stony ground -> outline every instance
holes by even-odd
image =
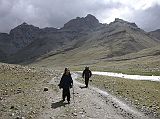
[[[84,88],[84,85],[76,81],[75,80],[78,76],[78,74],[73,74],[72,76],[74,80],[74,84],[74,88],[71,89],[71,104],[67,104],[67,102],[62,102],[61,99],[62,92],[57,86],[60,80],[61,76],[61,72],[57,72],[52,70],[32,68],[30,67],[23,67],[18,65],[14,65],[0,64],[0,119],[153,119],[150,117],[146,116],[132,107],[127,105],[115,97],[97,88],[91,86],[88,88]]]
[[[61,90],[59,90],[54,99],[52,92],[49,97],[50,97],[50,102],[49,102],[47,107],[49,107],[37,118],[42,119],[153,119],[149,117],[148,117],[129,106],[119,100],[106,92],[99,90],[101,89],[95,88],[90,86],[89,88],[84,88],[84,85],[74,80],[74,88],[70,90],[72,95],[71,98],[71,104],[67,104],[67,102],[64,102],[64,104],[61,100]],[[54,84],[59,82],[59,78],[54,78],[48,83],[50,84]],[[77,76],[73,75],[72,76],[75,80]]]
[[[119,78],[112,77],[106,76],[93,75],[91,79],[93,80],[90,84],[95,86],[112,94],[121,99],[125,100],[125,102],[126,102],[137,108],[141,111],[148,115],[151,115],[157,118],[160,118],[160,82],[152,81],[138,80],[134,80]],[[78,78],[79,81],[82,81],[82,78]]]
[[[46,86],[50,92],[51,91],[56,94],[56,86],[52,85],[48,85],[47,81],[51,79],[51,78],[57,74],[53,71],[46,70],[42,69],[38,69],[26,67],[24,67],[17,65],[0,64],[0,119],[35,119],[46,107],[46,102],[48,102],[48,96],[47,98],[48,92],[43,90]]]

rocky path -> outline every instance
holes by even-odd
[[[71,91],[71,104],[67,104],[66,102],[62,103],[61,100],[61,90],[59,90],[57,94],[53,94],[52,92],[48,91],[48,98],[50,98],[47,107],[44,111],[39,117],[39,119],[152,119],[147,117],[141,113],[119,100],[115,97],[97,88],[91,87],[91,86],[88,88],[84,88],[84,85],[80,83],[75,80],[77,78],[78,74],[72,74],[72,76],[74,80],[74,87]],[[54,84],[58,84],[60,78],[54,78],[49,82],[47,82],[51,85]]]

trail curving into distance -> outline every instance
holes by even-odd
[[[107,72],[92,71],[92,74],[106,76],[116,77],[128,79],[137,80],[143,80],[156,81],[160,82],[160,76],[150,76],[136,75],[131,75],[119,73]],[[82,71],[78,71],[76,72],[82,73]]]

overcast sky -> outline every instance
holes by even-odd
[[[58,28],[61,27],[67,22],[71,19],[78,17],[76,16],[84,17],[88,14],[92,14],[97,17],[98,20],[103,23],[108,23],[112,22],[116,18],[120,18],[131,22],[135,22],[139,27],[145,29],[143,30],[149,31],[157,29],[160,29],[160,0],[0,0],[0,32],[8,32],[13,28],[18,25],[24,22],[26,22],[42,28],[45,27],[54,27]]]

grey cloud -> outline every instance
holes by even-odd
[[[160,20],[159,22],[160,16],[160,11],[159,13],[160,9],[160,5],[156,4],[158,5],[153,6],[150,8],[143,11],[137,11],[135,14],[133,19],[139,26],[147,31],[155,30],[156,29],[160,29]]]
[[[104,14],[109,17],[111,9],[115,8],[117,9],[124,6],[120,3],[116,2],[111,2],[111,0],[61,0],[0,0],[0,32],[9,32],[10,29],[15,27],[23,22],[28,22],[26,23],[32,24],[39,27],[61,27],[67,22],[72,19],[77,17],[78,16],[83,17],[81,16],[86,16],[87,14],[91,14],[95,15],[101,22],[102,16],[104,20]],[[143,15],[147,15],[148,11],[139,12],[137,11],[132,19],[133,20],[137,23],[144,28],[148,29],[144,23],[139,20]],[[152,19],[151,18],[157,16],[155,15],[160,14],[154,10],[149,10],[153,16],[149,19],[145,21],[151,23]]]
[[[100,2],[96,0],[73,0],[55,0],[54,2],[52,1],[48,1],[47,3],[43,2],[43,3],[38,2],[34,3],[35,7],[39,9],[38,11],[39,17],[41,14],[45,14],[47,16],[42,16],[47,19],[47,24],[51,26],[62,27],[64,23],[65,23],[71,19],[76,17],[79,16],[81,17],[87,15],[88,13],[92,14],[96,16],[99,16],[97,15],[101,13],[99,12],[104,12],[105,9],[109,9],[113,7],[117,7],[119,4],[114,5],[109,3],[108,4],[104,4],[104,2]],[[38,3],[40,4],[37,4]]]
[[[117,7],[120,5],[119,3],[113,4],[110,2],[104,3],[104,1],[92,0],[12,0],[12,3],[11,0],[0,0],[0,3],[4,3],[0,5],[0,32],[9,32],[10,29],[20,24],[25,21],[25,22],[41,27],[45,27],[49,26],[54,27],[62,27],[66,22],[75,17],[80,16],[80,17],[85,16],[89,13],[99,17],[100,13],[107,9],[112,9],[113,7]]]

